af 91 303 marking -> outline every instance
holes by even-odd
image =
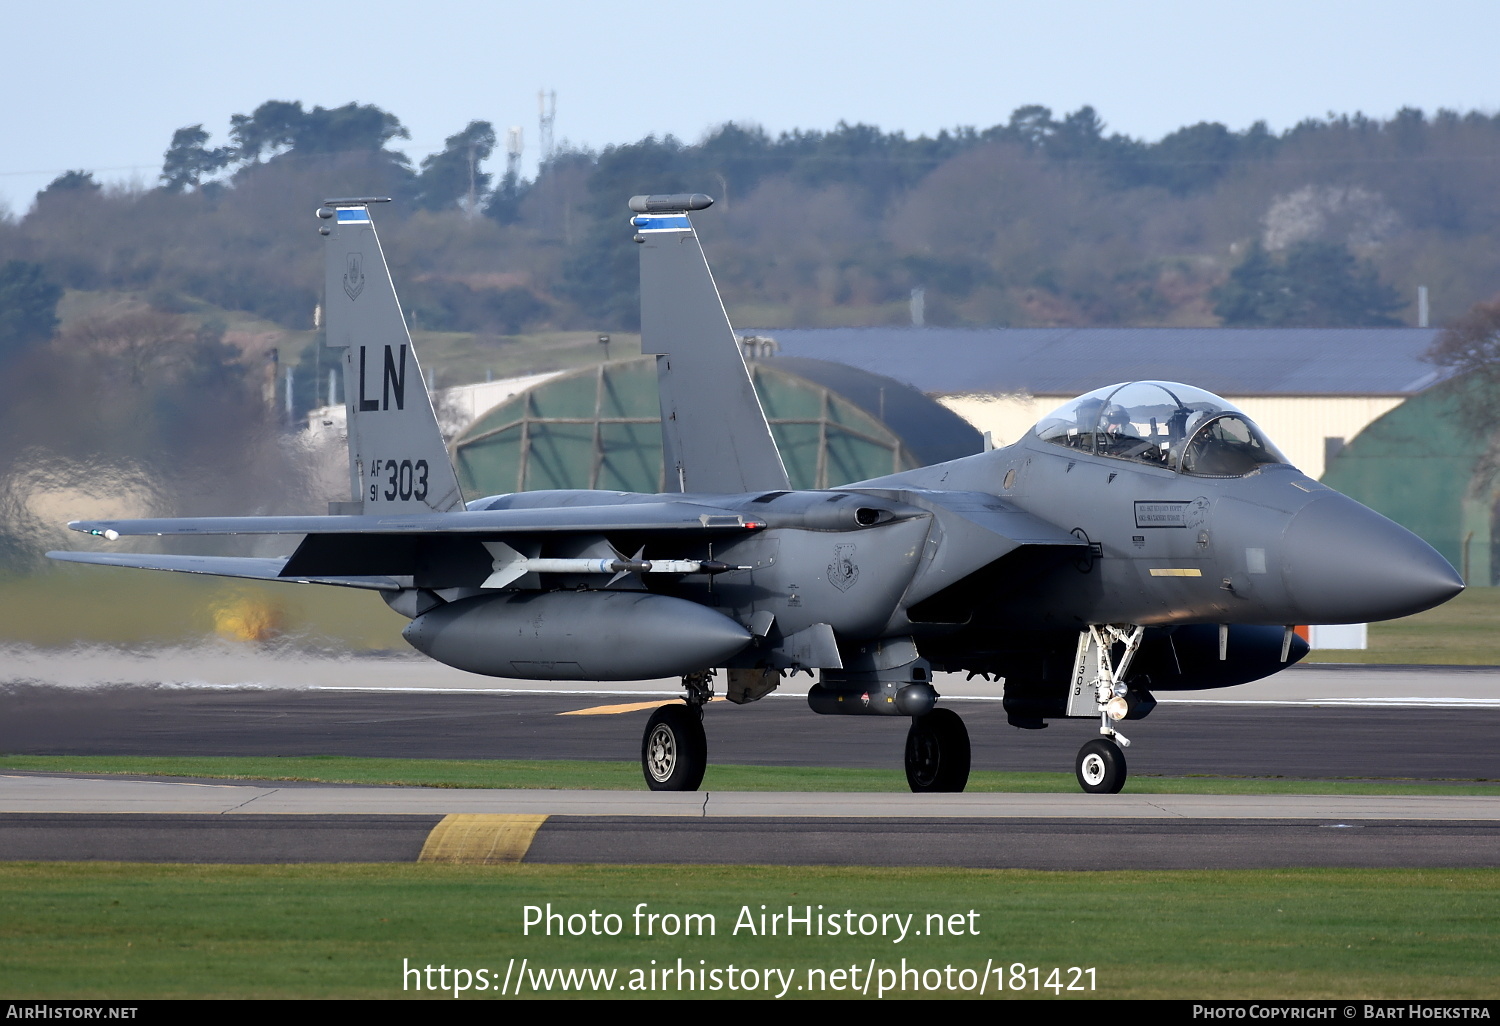
[[[427,460],[392,460],[372,460],[370,474],[372,482],[369,486],[369,501],[374,502],[381,500],[392,501],[426,500],[428,492],[429,465]]]

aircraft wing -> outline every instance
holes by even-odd
[[[491,560],[480,541],[511,536],[602,534],[679,535],[712,538],[763,528],[765,522],[725,509],[688,500],[597,505],[375,515],[168,518],[71,522],[71,529],[111,539],[122,536],[303,535],[295,552],[287,559],[265,559],[112,554],[95,559],[91,553],[58,553],[55,559],[274,580],[306,581],[355,587],[396,588],[394,578],[414,578],[418,586],[453,586],[476,583],[488,574]]]
[[[403,585],[391,576],[352,576],[288,577],[281,575],[288,558],[232,557],[217,557],[64,551],[51,551],[46,556],[60,561],[201,574],[247,579],[320,584],[375,590],[399,591]]]
[[[568,507],[522,508],[388,515],[360,515],[168,518],[69,522],[70,529],[97,536],[157,535],[274,535],[513,534],[660,531],[737,532],[764,525],[732,511],[692,502],[656,502]]]

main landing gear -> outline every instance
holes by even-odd
[[[960,716],[950,709],[937,708],[923,715],[913,717],[905,748],[905,771],[912,792],[963,792],[968,779],[971,765],[971,748],[968,732]]]
[[[642,740],[642,768],[648,788],[655,791],[696,791],[701,784],[707,766],[707,745],[703,722],[703,705],[712,698],[712,672],[685,675],[682,682],[687,691],[686,705],[669,704],[659,707],[649,719]]]

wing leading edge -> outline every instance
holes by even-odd
[[[69,522],[71,530],[97,536],[250,535],[529,534],[649,531],[708,531],[731,532],[757,529],[762,523],[737,512],[699,503],[682,501],[575,507],[553,507],[460,511],[430,514],[164,518]]]
[[[53,558],[66,561],[268,580],[294,581],[386,590],[412,586],[403,577],[428,582],[465,583],[476,573],[483,578],[491,561],[482,548],[482,541],[517,536],[678,536],[715,538],[761,530],[766,523],[737,512],[703,504],[683,501],[630,503],[604,506],[556,507],[464,511],[440,514],[173,518],[73,522],[68,526],[83,533],[112,539],[125,536],[300,535],[303,539],[289,558],[208,557],[72,552],[48,553]]]

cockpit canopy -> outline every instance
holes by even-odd
[[[1140,381],[1107,386],[1071,400],[1040,421],[1034,430],[1040,439],[1084,452],[1156,466],[1191,475],[1207,477],[1240,477],[1266,464],[1283,464],[1288,462],[1243,412],[1216,395],[1195,387],[1166,382]]]

